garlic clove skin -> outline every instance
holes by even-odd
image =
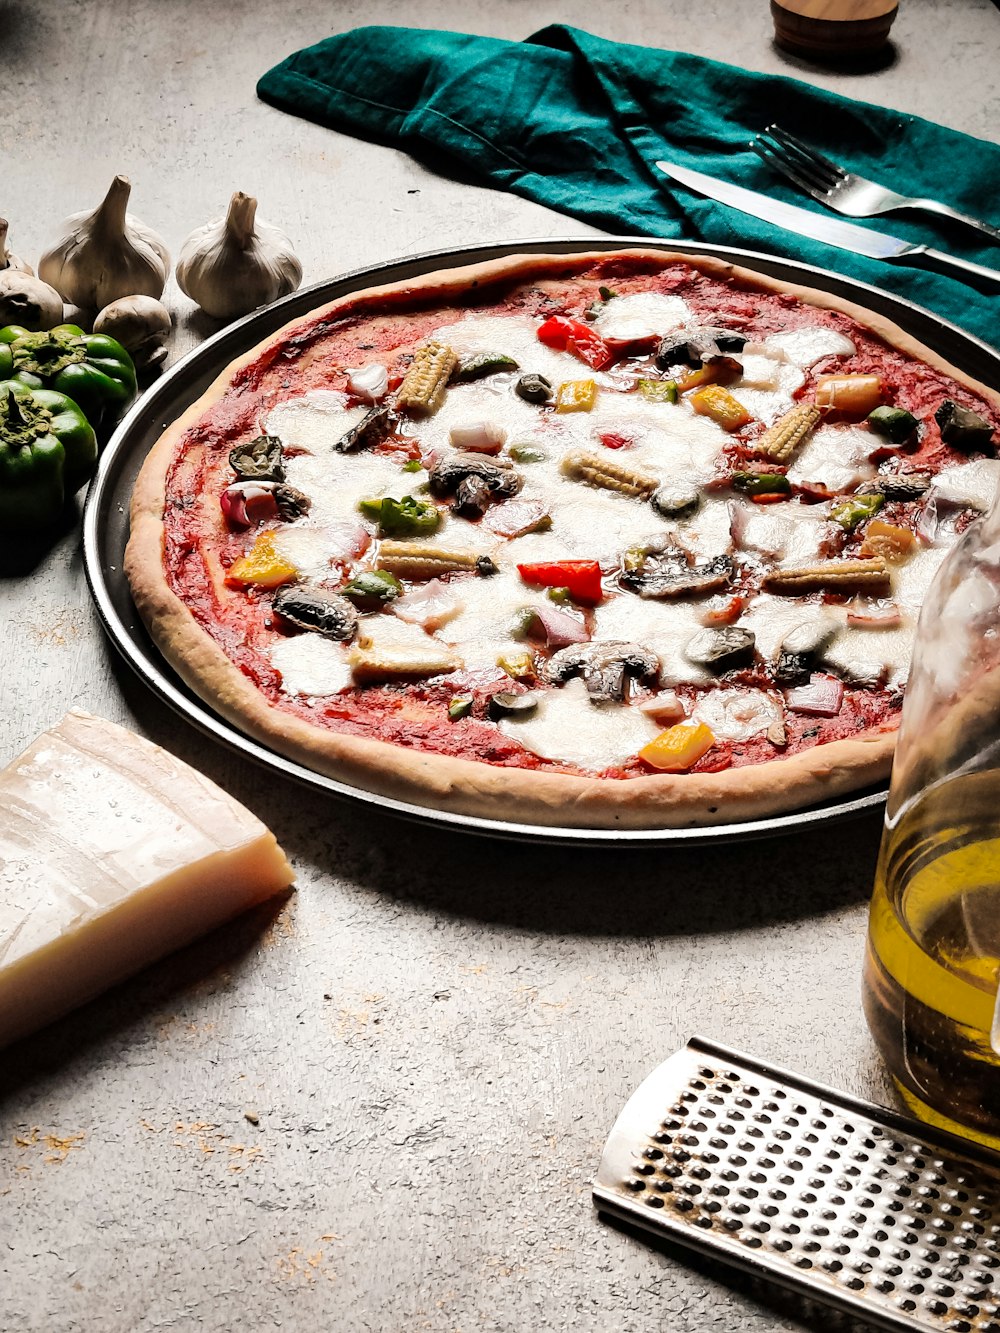
[[[170,266],[170,257],[162,238],[126,211],[131,185],[127,177],[120,175],[113,181],[106,197],[96,210],[74,214],[64,221],[60,237],[39,260],[39,276],[57,290],[67,302],[89,309],[101,309],[121,297],[137,294],[158,298],[162,293]]]
[[[43,281],[24,271],[7,268],[0,271],[0,327],[13,324],[22,326],[32,332],[48,330],[63,322],[63,303],[59,293]]]
[[[300,284],[303,270],[287,236],[279,229],[256,217],[257,199],[238,191],[232,195],[227,215],[193,231],[183,243],[176,268],[178,287],[209,315],[218,319],[237,318],[296,290]]]
[[[171,316],[165,306],[154,298],[144,295],[133,295],[118,299],[100,311],[93,323],[93,332],[112,337],[127,349],[138,369],[148,369],[162,362],[168,354],[164,344],[172,328]]]
[[[0,272],[11,271],[20,271],[34,277],[34,271],[30,265],[9,251],[7,247],[7,240],[9,224],[6,219],[0,217]]]

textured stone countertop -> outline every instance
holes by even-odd
[[[892,1101],[858,1004],[865,917],[880,829],[878,813],[818,833],[684,850],[584,851],[500,843],[403,824],[302,788],[235,757],[174,716],[122,663],[102,633],[87,591],[76,530],[27,577],[0,579],[0,758],[4,763],[74,704],[131,726],[199,766],[269,822],[298,871],[298,891],[278,914],[245,919],[164,962],[0,1058],[0,1330],[4,1333],[227,1333],[232,1329],[510,1331],[787,1333],[841,1326],[715,1264],[599,1221],[589,1195],[604,1139],[625,1099],[647,1072],[696,1032],[862,1096]],[[894,62],[871,74],[831,73],[781,55],[773,46],[766,0],[485,3],[248,0],[243,4],[0,0],[0,59],[8,112],[0,121],[3,200],[15,250],[34,260],[63,215],[94,203],[117,171],[133,178],[132,210],[177,245],[241,188],[295,239],[308,282],[401,255],[478,240],[597,234],[525,200],[432,176],[408,157],[289,118],[255,100],[255,77],[291,50],[356,24],[404,22],[520,38],[555,20],[800,78],[989,137],[999,132],[995,69],[1000,14],[989,0],[901,0]],[[171,282],[166,298],[177,318],[172,361],[212,330]]]

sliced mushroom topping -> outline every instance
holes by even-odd
[[[354,637],[359,617],[354,607],[345,597],[309,584],[283,586],[276,593],[273,604],[275,610],[284,618],[302,629],[317,632],[328,638],[339,641],[347,641]]]
[[[333,446],[337,453],[354,452],[374,447],[393,434],[398,420],[390,405],[383,404],[374,407],[354,426],[347,431]]]
[[[700,560],[668,537],[626,554],[624,571],[619,579],[622,586],[644,598],[659,599],[699,596],[725,588],[731,579],[734,567],[733,560],[724,554]]]
[[[543,679],[550,683],[563,683],[572,676],[580,674],[592,702],[597,704],[624,700],[627,676],[653,681],[658,678],[661,664],[658,655],[637,644],[620,641],[605,641],[571,645],[556,652],[540,669]]]
[[[455,492],[454,512],[460,516],[471,519],[481,518],[490,505],[492,497],[488,483],[478,476],[471,475],[464,478],[459,484]]]
[[[280,438],[267,434],[261,434],[249,442],[236,446],[229,454],[229,463],[241,480],[282,482],[285,478],[283,463],[283,447]]]
[[[438,459],[429,470],[429,485],[431,493],[437,496],[454,495],[467,478],[476,477],[483,483],[492,498],[510,498],[521,489],[523,479],[504,458],[491,459],[472,453],[460,452]]]
[[[755,649],[755,635],[750,631],[737,626],[726,626],[721,628],[702,630],[689,642],[684,651],[688,660],[697,665],[703,666],[718,674],[747,666],[752,663]]]

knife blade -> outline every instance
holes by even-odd
[[[1000,285],[1000,271],[895,236],[807,210],[713,177],[704,173],[661,160],[654,164],[659,170],[689,189],[780,227],[839,248],[890,262],[923,256],[933,261],[954,267]]]

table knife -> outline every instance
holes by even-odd
[[[890,262],[900,260],[905,262],[921,256],[1000,285],[1000,270],[962,259],[922,244],[910,242],[892,235],[804,209],[696,171],[661,160],[654,163],[658,169],[688,188],[743,212],[826,244]]]

